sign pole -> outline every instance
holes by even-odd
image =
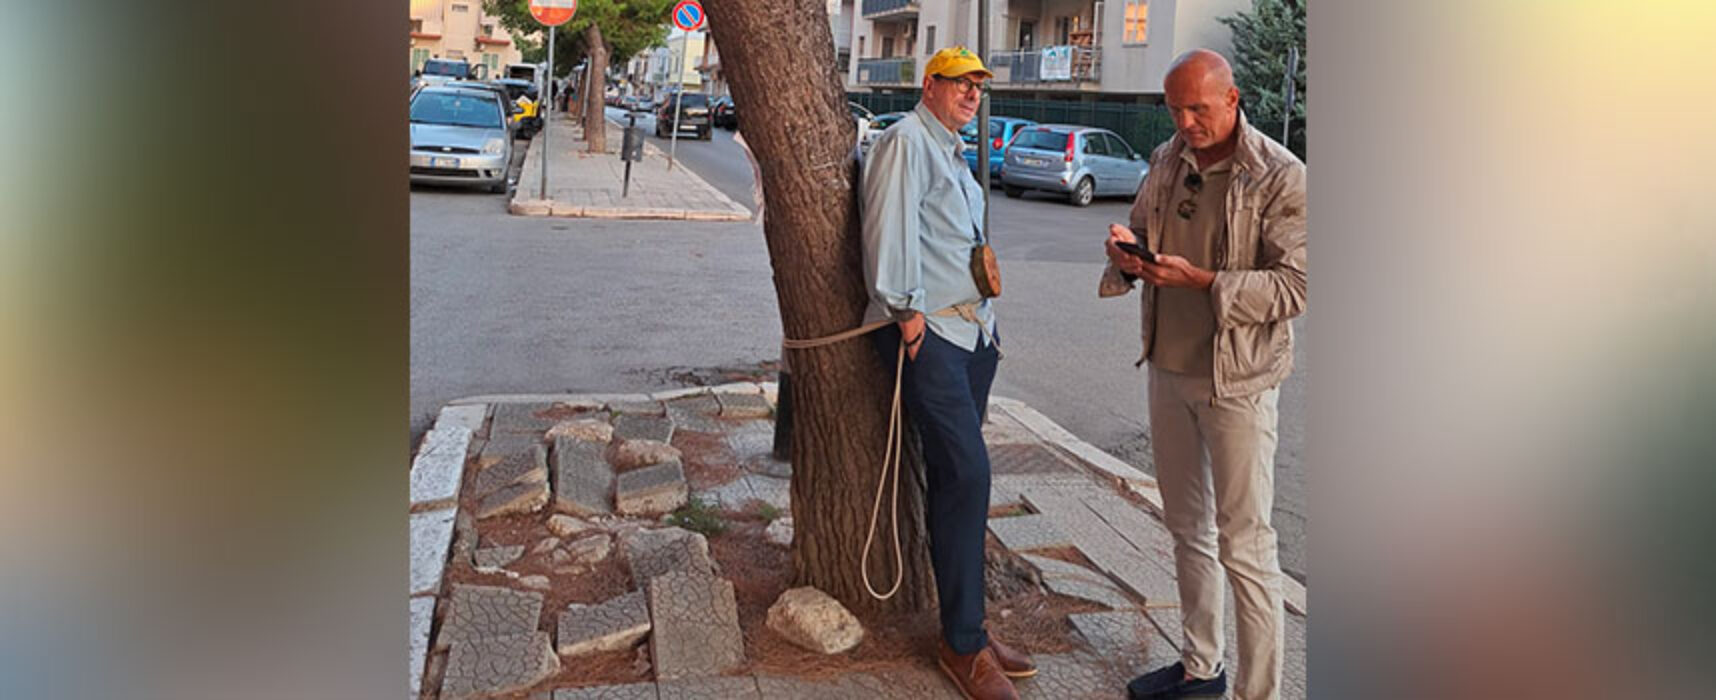
[[[991,177],[989,164],[990,150],[990,96],[987,89],[980,94],[980,105],[978,115],[978,147],[976,160],[980,183],[983,194],[984,207],[982,225],[984,243],[991,243],[989,236],[990,231],[989,220]],[[988,65],[990,16],[990,0],[979,0],[977,46],[979,59]]]
[[[675,104],[672,133],[670,139],[670,147],[668,167],[669,171],[673,170],[679,128],[680,114],[683,108],[682,102],[683,94],[684,63],[689,41],[689,31],[682,36],[681,51],[677,59],[676,86],[679,90],[671,95]]]
[[[1281,142],[1282,146],[1288,146],[1290,137],[1290,125],[1292,118],[1292,108],[1294,104],[1296,88],[1295,77],[1299,60],[1299,54],[1298,47],[1290,47],[1290,51],[1285,79],[1285,89],[1283,135]]]
[[[538,103],[543,116],[541,159],[542,164],[538,199],[547,200],[549,146],[550,120],[548,115],[552,105],[553,99],[543,99]],[[547,68],[539,98],[550,98],[554,60],[554,43],[557,27],[551,25],[548,29],[549,36],[548,40]]]

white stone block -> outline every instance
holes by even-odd
[[[457,499],[465,459],[472,435],[472,431],[461,425],[438,426],[427,433],[413,462],[410,474],[410,498],[413,506],[446,502],[450,504]]]
[[[457,511],[456,507],[410,514],[410,595],[438,593],[447,562]]]
[[[414,699],[419,697],[422,677],[426,660],[428,644],[436,599],[432,596],[410,598],[409,661],[409,677],[410,697]]]

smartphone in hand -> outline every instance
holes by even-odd
[[[1155,254],[1144,247],[1143,242],[1146,241],[1143,229],[1131,228],[1137,242],[1116,242],[1116,248],[1152,264],[1156,262]]]

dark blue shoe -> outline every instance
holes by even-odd
[[[1196,697],[1220,697],[1226,694],[1227,688],[1225,669],[1219,670],[1215,677],[1208,679],[1186,679],[1183,663],[1177,662],[1170,666],[1150,672],[1132,680],[1127,686],[1129,700],[1166,700]]]

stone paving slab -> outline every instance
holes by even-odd
[[[628,648],[650,632],[651,622],[646,597],[642,591],[634,591],[595,605],[571,604],[562,612],[557,621],[556,650],[560,655],[569,656]]]
[[[585,517],[612,513],[610,501],[615,477],[611,466],[603,456],[604,446],[566,437],[556,440],[553,452],[555,510]]]
[[[1183,639],[1183,618],[1179,607],[1167,607],[1147,608],[1144,612],[1155,626],[1158,633],[1173,650],[1176,655],[1182,649]]]
[[[650,416],[661,417],[667,414],[661,401],[650,400],[647,396],[640,396],[637,400],[609,402],[606,409],[618,416],[623,415]]]
[[[657,687],[660,700],[759,700],[761,696],[755,676],[747,676],[699,678],[659,682]]]
[[[500,461],[476,473],[470,486],[470,492],[479,498],[488,496],[510,486],[523,483],[546,482],[548,477],[546,456],[547,450],[540,444],[530,444],[517,451],[508,452]]]
[[[990,446],[1022,444],[1039,444],[1038,437],[1010,415],[1000,411],[991,410],[982,426],[983,435],[985,443]]]
[[[691,411],[706,416],[719,416],[722,412],[722,407],[719,400],[712,394],[705,392],[673,399],[666,402],[666,406],[670,412],[676,409],[684,411]]]
[[[1041,572],[1044,585],[1051,592],[1098,603],[1115,610],[1138,609],[1139,604],[1129,598],[1105,576],[1080,566],[1045,557],[1023,554],[1023,558]]]
[[[473,565],[480,571],[501,569],[514,562],[524,555],[524,545],[512,545],[483,548],[475,550],[473,554]]]
[[[1117,532],[1144,553],[1165,562],[1172,562],[1174,557],[1173,538],[1163,522],[1119,495],[1111,492],[1093,493],[1084,503]]]
[[[1171,566],[1171,562],[1156,563],[1136,548],[1082,502],[1100,492],[1100,487],[1053,490],[1044,489],[1025,492],[1024,496],[1028,505],[1039,512],[1052,517],[1058,527],[1072,537],[1075,545],[1097,568],[1146,601],[1149,606],[1177,604],[1178,594],[1172,575],[1162,566]]]
[[[720,407],[720,416],[730,418],[766,418],[772,415],[772,407],[762,395],[755,394],[721,393],[715,395]]]
[[[414,508],[432,507],[452,504],[458,497],[466,456],[472,436],[471,429],[458,425],[438,426],[425,434],[410,470],[410,502]]]
[[[491,435],[506,434],[534,434],[539,436],[560,420],[556,418],[551,418],[538,415],[554,408],[556,404],[552,402],[527,402],[525,403],[499,403],[494,406],[490,431]]]
[[[619,474],[615,483],[615,511],[628,515],[647,515],[668,513],[686,504],[688,493],[683,467],[679,460],[675,459],[670,461]]]
[[[533,631],[528,633],[459,642],[452,647],[440,696],[444,700],[461,700],[467,698],[485,698],[526,689],[557,673],[560,669],[559,658],[553,653],[547,632]]]
[[[731,426],[724,437],[727,447],[732,451],[738,461],[744,461],[755,457],[771,455],[773,449],[774,433],[774,422],[767,420],[753,420]]]
[[[543,602],[543,593],[519,591],[504,587],[458,584],[453,587],[450,612],[436,639],[435,648],[440,651],[460,642],[524,634],[536,630]]]
[[[548,482],[544,481],[528,481],[512,485],[483,498],[475,510],[476,518],[483,519],[504,515],[536,512],[546,506],[549,501],[550,492]]]
[[[991,463],[991,470],[993,475],[1024,474],[1078,474],[1077,468],[1063,459],[1051,449],[1039,443],[1033,444],[1002,444],[989,446],[988,451]]]
[[[542,444],[540,436],[525,434],[493,434],[481,446],[477,463],[478,471],[485,470],[498,464],[513,455],[531,450],[535,446]]]
[[[1015,400],[993,397],[990,406],[999,409],[1018,421],[1044,441],[1062,447],[1073,456],[1098,471],[1127,482],[1155,484],[1155,479],[1113,456],[1080,439],[1029,406]]]
[[[1021,700],[1063,700],[1094,699],[1111,700],[1125,695],[1125,684],[1130,676],[1124,676],[1108,662],[1093,655],[1083,654],[1048,654],[1034,656],[1040,672],[1035,677],[1015,683]]]
[[[630,684],[568,689],[558,689],[553,692],[552,700],[659,700],[657,686],[653,683],[636,683]]]
[[[879,684],[873,697],[895,700],[915,700],[920,699],[943,700],[959,700],[962,695],[953,682],[931,661],[927,666],[886,670],[872,674]],[[860,682],[865,682],[864,678],[860,677]]]
[[[627,559],[635,587],[641,589],[646,588],[651,579],[673,572],[685,572],[707,577],[715,575],[706,538],[701,534],[678,528],[669,527],[623,534],[620,539],[621,548]]]
[[[988,519],[988,528],[1005,547],[1016,552],[1031,550],[1073,546],[1073,540],[1058,528],[1050,516],[1039,514]]]
[[[634,440],[651,440],[669,444],[675,428],[674,422],[671,418],[659,416],[623,414],[614,419],[614,439],[623,441]]]
[[[430,596],[409,598],[410,623],[409,632],[409,679],[411,698],[417,698],[421,688],[422,678],[427,656],[427,651],[436,599]]]
[[[457,511],[456,507],[410,514],[410,554],[409,595],[439,592],[447,562]]]
[[[745,658],[742,633],[739,626],[732,583],[723,579],[680,572],[674,572],[651,578],[647,587],[652,620],[651,646],[653,663],[658,681],[716,675],[742,664]]]
[[[435,424],[435,428],[450,427],[462,427],[474,433],[481,429],[488,416],[489,408],[488,404],[475,404],[457,405],[449,404],[440,410]]]
[[[1161,637],[1155,625],[1140,611],[1105,612],[1076,613],[1068,616],[1068,621],[1089,644],[1094,653],[1105,658],[1135,657],[1144,658],[1151,643]]]

